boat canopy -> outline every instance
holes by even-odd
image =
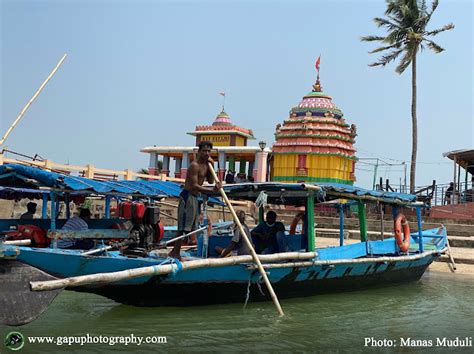
[[[72,176],[56,172],[51,172],[34,167],[16,164],[8,164],[0,166],[0,196],[5,197],[12,196],[16,193],[21,194],[40,194],[45,192],[41,188],[57,189],[61,192],[71,192],[71,194],[127,195],[139,197],[146,197],[151,198],[178,197],[182,189],[181,185],[177,183],[168,181],[149,180],[117,181],[106,181],[90,179],[84,177]],[[218,198],[210,198],[209,202],[217,204],[223,204]]]
[[[265,183],[228,184],[223,187],[229,198],[236,199],[256,200],[263,191],[268,203],[301,206],[306,204],[306,200],[310,193],[314,194],[315,201],[319,203],[326,202],[338,199],[344,199],[379,202],[390,204],[412,206],[423,206],[423,203],[417,202],[415,195],[383,191],[376,191],[343,184],[329,183],[282,183],[269,182]]]

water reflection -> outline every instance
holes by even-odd
[[[272,303],[249,303],[245,310],[242,304],[235,304],[182,308],[174,307],[152,308],[141,308],[118,304],[95,295],[70,292],[62,293],[44,315],[34,322],[21,327],[19,331],[28,336],[48,336],[95,335],[126,336],[132,334],[143,336],[167,336],[168,343],[137,346],[113,346],[114,351],[160,350],[175,351],[233,351],[240,350],[263,351],[316,351],[341,350],[355,352],[363,351],[365,337],[396,339],[407,337],[422,339],[440,337],[472,336],[474,311],[471,300],[474,289],[473,278],[432,273],[425,276],[420,282],[384,288],[345,293],[329,294],[281,301],[287,316],[283,318],[278,317]],[[37,352],[38,350],[108,352],[112,347],[105,345],[58,347],[45,345],[25,347],[23,352]],[[1,334],[6,333],[7,328],[0,326]],[[411,348],[398,348],[403,353]]]

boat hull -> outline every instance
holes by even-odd
[[[377,263],[372,263],[364,265],[368,270],[361,274],[350,275],[349,267],[345,265],[339,265],[333,268],[329,267],[319,267],[291,268],[286,276],[276,282],[272,281],[273,288],[280,298],[306,297],[318,294],[336,292],[354,291],[362,289],[387,286],[419,280],[434,259],[433,257],[428,257],[419,261],[418,264],[405,267],[401,267],[395,262],[387,264]],[[184,306],[205,305],[221,303],[244,302],[247,296],[249,283],[241,281],[216,281],[210,282],[202,281],[188,282],[164,281],[161,277],[156,277],[144,284],[128,285],[110,285],[98,287],[79,287],[71,290],[98,294],[120,303],[137,306]],[[251,281],[248,301],[267,301],[271,300],[265,285],[258,281]],[[339,268],[344,268],[345,276],[331,276],[332,271],[336,274],[341,273]],[[251,278],[257,279],[259,274],[254,274]],[[301,281],[302,273],[306,273]]]

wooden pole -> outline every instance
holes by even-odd
[[[143,267],[108,273],[100,273],[53,280],[39,281],[31,281],[30,286],[32,291],[47,291],[69,287],[73,287],[96,284],[100,284],[125,280],[147,276],[168,274],[179,269],[177,264],[166,264]],[[432,255],[437,255],[445,253],[447,249],[428,251],[422,254],[392,257],[365,258],[355,259],[345,259],[282,263],[275,264],[271,262],[279,262],[285,260],[304,260],[313,259],[317,256],[315,252],[290,252],[278,254],[264,255],[260,255],[259,259],[269,264],[264,265],[265,268],[274,268],[303,267],[323,265],[354,264],[362,264],[378,262],[411,262]],[[185,262],[181,263],[182,271],[193,269],[204,268],[221,267],[251,262],[252,256],[245,255],[241,256],[229,257],[219,259],[203,259]],[[250,269],[255,269],[256,266],[250,266]]]
[[[456,269],[456,265],[453,257],[452,254],[448,238],[446,236],[446,242],[448,253],[449,258],[452,264],[453,271],[457,270]]]
[[[21,119],[30,106],[40,93],[62,64],[65,59],[68,56],[65,53],[56,66],[47,78],[26,105],[19,114],[16,119],[13,123],[9,128],[3,137],[0,141],[0,146],[3,146],[6,140],[12,131]]]
[[[239,229],[244,241],[249,249],[252,257],[257,266],[262,277],[280,316],[284,316],[284,314],[278,299],[276,295],[265,271],[255,251],[251,242],[248,238],[239,219],[226,194],[222,187],[218,190],[230,210],[235,222]],[[208,163],[209,168],[216,183],[219,183],[219,180],[211,163]]]
[[[179,270],[178,265],[174,264],[158,265],[129,269],[121,271],[105,273],[99,273],[72,277],[61,279],[42,281],[30,281],[32,291],[46,291],[68,287],[73,287],[96,284],[101,284],[131,279],[145,276],[160,275],[168,274]],[[229,257],[218,259],[212,259],[212,258],[189,261],[181,263],[181,272],[192,269],[220,267],[252,262],[252,256],[246,255]],[[262,262],[278,262],[286,260],[303,260],[314,259],[318,254],[314,252],[287,252],[283,253],[266,255],[260,255],[259,258]]]

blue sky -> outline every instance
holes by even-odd
[[[411,151],[411,87],[410,70],[401,76],[394,72],[395,64],[380,69],[367,67],[378,57],[367,53],[375,46],[359,40],[362,35],[381,34],[371,19],[384,14],[385,1],[26,1],[1,0],[1,67],[0,132],[3,134],[64,53],[68,53],[68,58],[9,138],[6,147],[30,155],[37,153],[58,162],[77,164],[91,163],[103,168],[130,169],[137,170],[148,165],[148,155],[138,152],[141,147],[153,145],[192,145],[194,138],[185,134],[199,124],[211,123],[221,107],[220,91],[227,92],[226,110],[236,124],[253,129],[257,138],[272,143],[275,125],[287,118],[288,112],[310,90],[316,76],[313,62],[321,54],[321,80],[324,90],[344,112],[346,120],[358,126],[357,149],[359,158],[381,158],[390,163],[409,162]],[[436,42],[447,50],[437,55],[429,51],[422,52],[418,61],[418,102],[419,140],[417,185],[430,184],[432,179],[446,183],[452,179],[452,164],[442,157],[442,152],[474,147],[473,98],[473,2],[442,0],[431,21],[430,30],[453,21],[456,29],[436,36]],[[372,186],[373,167],[359,162],[357,172],[358,186]],[[379,167],[379,175],[397,184],[403,176],[402,166]]]

